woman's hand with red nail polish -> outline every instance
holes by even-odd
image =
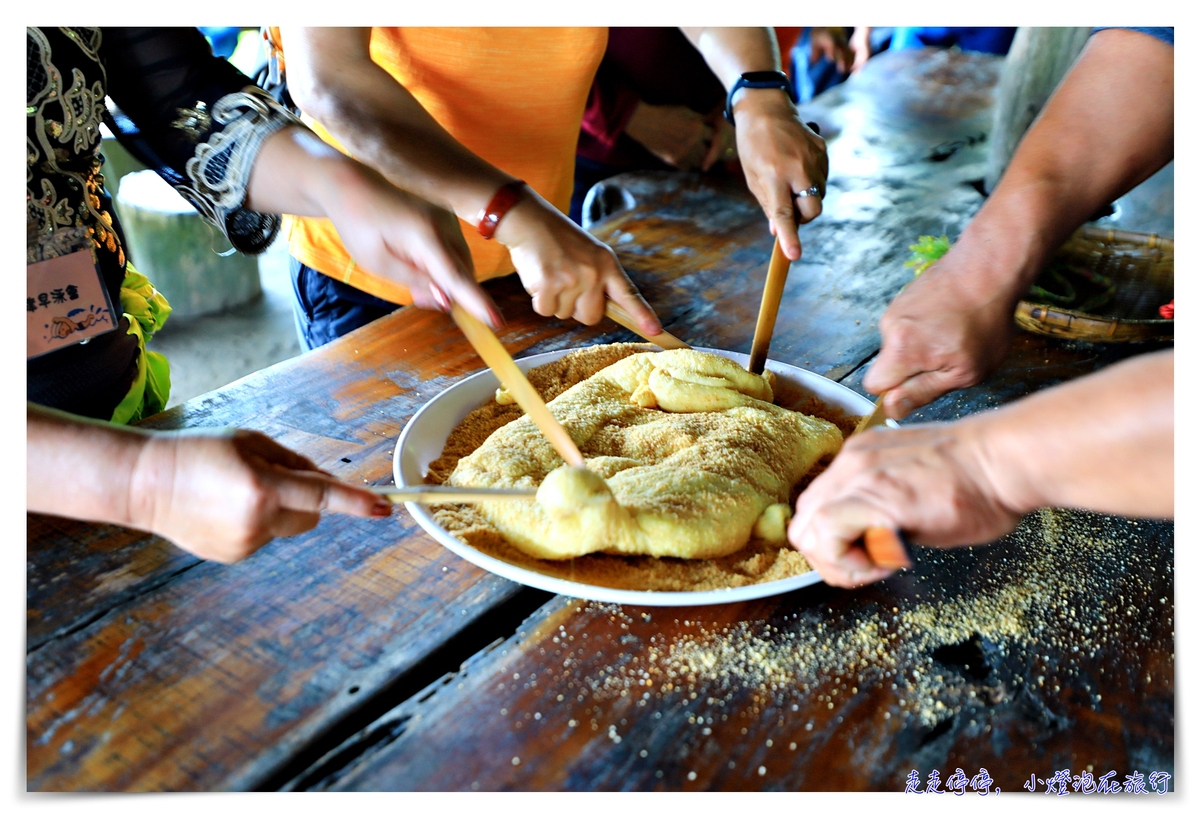
[[[344,244],[359,265],[409,289],[415,306],[446,312],[456,303],[481,320],[495,327],[499,311],[492,300],[475,279],[473,263],[457,217],[452,212],[397,188],[376,172],[357,162],[345,168],[336,191],[327,197],[326,209]]]

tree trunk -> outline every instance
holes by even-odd
[[[1075,60],[1093,29],[1089,27],[1020,27],[1017,31],[1004,64],[998,88],[985,183],[986,190],[990,192],[998,182],[1024,134]]]
[[[235,252],[224,256],[219,253],[230,246],[226,238],[151,169],[128,174],[122,179],[116,203],[127,242],[126,249],[131,262],[170,302],[175,319],[195,317],[239,305],[259,296],[262,292],[256,258]]]

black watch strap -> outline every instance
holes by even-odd
[[[730,124],[734,124],[733,111],[733,98],[738,91],[744,88],[762,89],[767,88],[778,88],[784,90],[794,104],[798,104],[798,98],[790,79],[783,72],[775,71],[755,71],[742,74],[732,87],[727,97],[724,113],[725,117]]]

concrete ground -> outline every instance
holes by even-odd
[[[293,297],[288,268],[287,243],[279,238],[258,260],[263,294],[251,302],[214,314],[183,319],[172,316],[150,342],[149,347],[164,354],[171,364],[172,389],[168,407],[176,405],[278,362],[301,353],[295,331],[292,310]]]

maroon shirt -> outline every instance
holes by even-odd
[[[668,167],[623,132],[639,101],[657,105],[684,105],[703,115],[715,114],[723,108],[725,96],[724,89],[701,55],[677,27],[635,28],[612,27],[606,51],[593,83],[583,118],[577,153],[587,159],[627,169],[664,168]]]

